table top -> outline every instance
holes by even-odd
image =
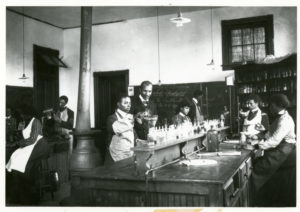
[[[200,158],[207,159],[211,159],[217,161],[217,164],[212,165],[194,166],[188,166],[181,164],[178,162],[161,168],[154,171],[154,175],[150,177],[149,181],[166,182],[188,182],[211,183],[215,183],[224,184],[228,179],[233,176],[242,163],[250,157],[250,150],[237,150],[241,152],[241,155],[225,156],[217,156],[213,155],[209,156],[203,156]],[[108,167],[104,166],[96,168],[94,170],[83,173],[76,173],[75,175],[79,176],[82,178],[87,178],[103,180],[113,180],[118,181],[122,180],[127,181],[144,181],[146,176],[137,176],[135,171],[133,158],[129,158],[124,160],[117,162],[113,165]],[[234,151],[232,150],[220,150],[223,151]]]

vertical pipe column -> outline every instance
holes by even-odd
[[[81,7],[81,27],[80,50],[80,65],[79,78],[78,99],[77,112],[76,125],[75,129],[74,136],[77,141],[77,145],[71,156],[70,167],[71,171],[86,171],[96,167],[101,164],[100,156],[99,152],[94,145],[95,135],[101,132],[98,130],[90,130],[90,97],[91,57],[91,43],[92,21],[92,7]]]

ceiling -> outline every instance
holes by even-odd
[[[76,7],[13,7],[7,7],[7,10],[15,12],[47,23],[63,29],[74,28],[80,26],[80,6]],[[93,24],[105,24],[113,22],[117,22],[132,19],[136,19],[157,16],[157,8],[159,15],[163,15],[174,14],[174,18],[178,10],[178,7],[155,7],[151,6],[137,7],[121,7],[119,6],[113,7],[93,7]],[[183,14],[187,12],[210,9],[212,7],[180,7],[180,9]]]

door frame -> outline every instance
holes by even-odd
[[[38,94],[36,89],[37,87],[38,82],[37,75],[38,70],[37,63],[38,54],[41,53],[50,54],[59,57],[59,50],[49,48],[41,46],[34,44],[33,47],[33,89],[33,104],[37,109],[38,103]],[[57,75],[56,73],[57,80],[56,84],[58,97],[59,97],[59,67],[56,68],[58,68]]]
[[[94,83],[94,112],[95,128],[100,129],[101,129],[99,125],[98,127],[98,119],[100,118],[100,114],[98,109],[100,100],[100,96],[98,95],[99,85],[100,78],[105,77],[124,76],[125,78],[125,87],[126,93],[128,92],[127,89],[129,85],[129,69],[123,69],[125,70],[106,71],[97,71],[93,73]]]

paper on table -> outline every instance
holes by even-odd
[[[206,159],[194,159],[192,160],[185,160],[180,162],[180,164],[186,165],[188,166],[192,165],[193,166],[199,166],[212,165],[216,165],[217,163],[217,161],[216,160]]]
[[[226,140],[222,142],[226,143],[237,144],[241,143],[240,142],[239,140]]]
[[[233,151],[231,152],[218,152],[218,156],[232,156],[241,155],[241,152],[237,151]]]

